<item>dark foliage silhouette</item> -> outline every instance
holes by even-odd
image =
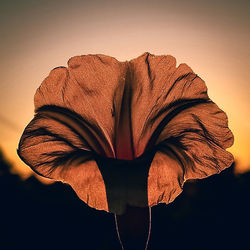
[[[77,196],[70,186],[60,183],[55,183],[48,185],[42,184],[34,175],[24,181],[10,171],[11,164],[6,161],[4,155],[0,152],[0,210],[1,214],[0,233],[0,250],[15,249],[85,249],[110,250],[121,249],[116,234],[114,218],[111,214],[93,209],[83,203]],[[184,192],[170,205],[160,204],[152,208],[152,229],[148,250],[167,249],[245,249],[249,243],[248,239],[250,216],[250,202],[249,198],[250,186],[250,172],[239,175],[234,175],[235,162],[231,167],[218,174],[205,179],[188,182],[184,185]]]

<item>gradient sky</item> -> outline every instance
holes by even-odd
[[[31,174],[31,170],[16,156],[16,150],[22,131],[32,118],[34,109],[33,102],[34,93],[44,79],[55,66],[67,66],[68,59],[76,55],[89,54],[104,54],[115,57],[122,62],[139,56],[146,51],[156,55],[167,54],[173,55],[177,60],[177,64],[186,63],[207,83],[209,97],[228,114],[229,126],[235,137],[235,144],[228,150],[233,153],[238,164],[238,171],[250,170],[250,159],[249,155],[250,141],[250,59],[250,35],[249,31],[250,23],[250,1],[211,0],[171,1],[152,0],[148,1],[104,1],[65,1],[61,0],[51,1],[44,0],[36,1],[26,0],[20,1],[0,0],[0,51],[1,55],[0,94],[0,146],[4,151],[9,159],[16,165],[15,170],[21,173],[24,178]]]

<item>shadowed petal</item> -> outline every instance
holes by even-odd
[[[213,174],[217,174],[232,164],[234,159],[232,154],[224,150],[233,144],[233,135],[229,128],[226,114],[221,110],[212,102],[207,103],[202,103],[183,110],[171,119],[166,125],[159,136],[156,143],[159,148],[159,150],[152,162],[149,172],[148,187],[148,192],[149,206],[162,202],[169,203],[181,192],[184,182],[189,179],[199,179],[207,177]]]
[[[157,135],[153,134],[163,119],[174,109],[179,106],[181,102],[197,100],[208,100],[206,85],[197,75],[193,73],[192,69],[185,64],[180,64],[176,69],[176,59],[169,55],[155,56],[145,52],[143,55],[130,61],[133,97],[131,106],[132,106],[131,116],[132,124],[133,137],[135,148],[135,156],[137,157],[143,153],[148,148],[153,146],[154,144],[149,145],[149,141],[152,136],[156,137],[160,134],[160,130]]]
[[[90,145],[87,141],[90,137],[87,130],[78,122],[72,117],[65,115],[66,109],[63,114],[58,112],[58,108],[46,107],[46,109],[40,110],[25,129],[21,138],[19,145],[18,153],[22,160],[28,165],[37,173],[45,177],[61,181],[70,184],[80,198],[90,206],[102,210],[108,210],[105,185],[101,174],[90,150],[94,145]]]
[[[121,63],[114,58],[102,55],[87,55],[85,56],[78,56],[71,58],[68,62],[68,68],[59,67],[52,70],[50,74],[43,82],[35,94],[35,108],[36,110],[45,105],[53,105],[66,108],[73,111],[81,116],[84,120],[88,122],[92,128],[96,131],[96,137],[103,145],[103,149],[106,157],[115,157],[114,145],[115,127],[115,120],[119,116],[123,90],[125,82],[126,67],[126,63]],[[102,155],[102,152],[96,152]]]

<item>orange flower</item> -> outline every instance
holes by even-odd
[[[97,209],[109,211],[118,214],[122,214],[127,205],[143,207],[172,202],[181,192],[185,181],[189,179],[203,178],[220,172],[231,165],[233,161],[233,155],[225,150],[233,144],[233,135],[228,127],[227,115],[208,97],[206,85],[202,79],[198,76],[185,64],[180,64],[177,68],[175,58],[169,55],[155,56],[148,53],[144,54],[130,61],[120,62],[114,58],[103,55],[90,55],[73,57],[68,62],[68,67],[60,67],[53,69],[38,89],[35,95],[35,116],[25,129],[19,143],[18,153],[22,160],[40,175],[70,184],[80,198],[90,206]]]

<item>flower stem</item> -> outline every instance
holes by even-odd
[[[128,206],[125,213],[121,215],[116,215],[115,213],[115,218],[116,228],[118,236],[121,246],[122,250],[147,250],[150,236],[151,226],[151,207],[144,207],[144,208]]]

